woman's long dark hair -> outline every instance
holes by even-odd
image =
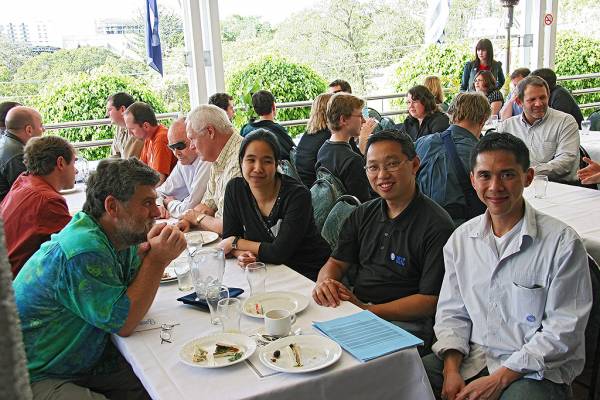
[[[488,39],[482,39],[477,42],[475,53],[475,57],[473,63],[476,68],[479,68],[480,64],[480,61],[477,55],[477,50],[487,50],[487,60],[488,64],[487,65],[491,67],[492,62],[494,58],[493,47],[492,42]]]

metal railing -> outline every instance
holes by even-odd
[[[111,125],[110,119],[97,119],[98,120],[64,122],[47,124],[45,128],[49,130],[103,126]],[[112,139],[103,139],[91,141],[73,143],[74,148],[87,148],[109,146],[112,144]],[[360,96],[367,101],[376,100],[383,100],[389,100],[402,98],[406,98],[406,93],[394,93],[390,94]],[[313,100],[300,101],[279,103],[275,104],[278,109],[306,107],[312,106]],[[600,78],[600,73],[592,73],[590,74],[585,74],[557,77],[557,81],[565,81]],[[308,123],[308,119],[279,121],[280,124],[285,127],[304,126]],[[570,92],[574,96],[600,92],[600,88],[576,89]],[[161,120],[178,118],[186,114],[173,112],[158,114],[157,119]],[[404,115],[409,112],[405,109],[383,111],[379,114],[386,117],[400,115]],[[579,104],[580,109],[600,108],[600,102]]]

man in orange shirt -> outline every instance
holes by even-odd
[[[124,114],[124,118],[126,127],[136,138],[144,140],[144,145],[139,159],[160,174],[160,181],[157,185],[161,185],[169,175],[176,164],[177,160],[171,151],[168,147],[167,128],[157,122],[156,115],[150,105],[142,102],[135,102],[128,107]]]

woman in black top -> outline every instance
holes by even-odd
[[[496,81],[492,74],[488,71],[479,71],[476,76],[474,81],[475,85],[476,91],[481,93],[487,98],[490,105],[491,111],[491,115],[498,115],[501,108],[504,102],[503,96],[496,88]]]
[[[225,192],[223,237],[225,238],[220,244],[226,253],[237,257],[239,264],[243,266],[256,260],[276,264],[285,264],[310,279],[315,280],[321,267],[325,264],[330,254],[330,247],[317,230],[314,220],[310,191],[293,178],[277,173],[277,166],[279,159],[279,150],[273,134],[261,128],[246,136],[240,149],[239,158],[243,177],[233,178],[228,184]]]
[[[449,126],[449,118],[445,113],[441,112],[431,91],[426,87],[422,85],[417,85],[408,90],[407,97],[408,109],[409,115],[405,120],[403,125],[405,133],[412,137],[413,141],[415,141],[422,136],[434,133],[445,131]]]
[[[331,134],[327,126],[326,110],[328,101],[333,94],[329,93],[325,93],[316,97],[312,105],[306,133],[302,136],[296,150],[296,155],[295,164],[297,171],[306,187],[310,188],[316,179],[315,165],[317,158],[317,154],[322,145],[330,138]]]
[[[474,83],[476,74],[480,71],[486,70],[491,72],[496,82],[496,89],[501,89],[505,81],[501,62],[494,60],[494,56],[493,45],[489,39],[480,39],[476,46],[475,56],[473,60],[467,61],[464,67],[461,82],[460,91],[475,91]]]

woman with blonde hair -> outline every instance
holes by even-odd
[[[333,94],[329,93],[325,93],[316,97],[312,105],[306,132],[301,138],[297,147],[296,158],[295,162],[297,171],[300,176],[302,181],[307,187],[311,187],[316,179],[315,165],[317,158],[317,154],[322,145],[330,138],[331,134],[327,126],[327,120],[326,115],[327,103]]]
[[[429,89],[434,96],[436,103],[440,108],[443,112],[447,112],[448,106],[444,101],[444,95],[441,83],[440,78],[436,76],[427,76],[424,81],[423,85]]]

